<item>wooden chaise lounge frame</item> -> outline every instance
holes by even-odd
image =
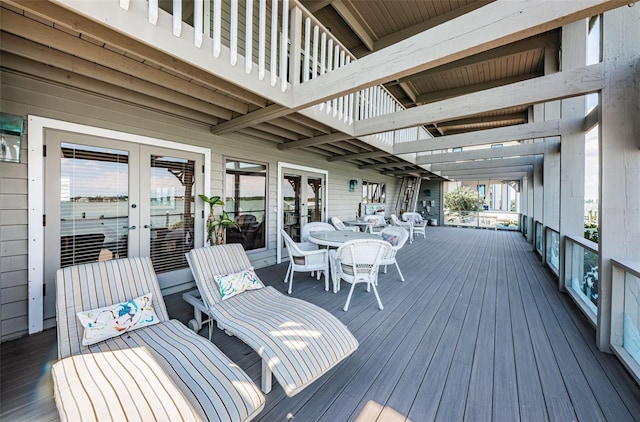
[[[56,278],[58,353],[60,360],[52,366],[56,404],[62,420],[194,420],[247,421],[256,416],[264,407],[265,398],[252,380],[211,342],[194,333],[177,320],[170,320],[149,258],[128,258],[74,266],[58,270]],[[90,346],[81,346],[83,327],[78,322],[76,313],[124,302],[152,292],[153,307],[160,323],[135,330]]]
[[[187,253],[187,258],[201,295],[210,315],[216,322],[218,327],[237,337],[254,349],[262,359],[262,391],[267,394],[271,389],[272,373],[279,382],[287,396],[294,396],[357,349],[358,343],[346,326],[326,310],[305,301],[282,294],[271,286],[244,292],[223,301],[213,276],[237,273],[250,268],[251,264],[241,244],[228,244],[194,249]]]

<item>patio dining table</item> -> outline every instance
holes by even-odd
[[[342,230],[343,231],[333,231],[311,232],[309,236],[309,241],[316,244],[331,247],[338,247],[347,241],[354,240],[380,239],[380,236],[375,234],[364,232],[358,232]]]

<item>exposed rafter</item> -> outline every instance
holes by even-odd
[[[370,151],[372,152],[367,152],[351,154],[343,155],[338,155],[328,158],[328,161],[334,162],[335,161],[342,161],[364,159],[375,158],[379,158],[386,157],[394,155],[384,151]]]
[[[559,136],[561,132],[563,124],[566,126],[570,122],[562,122],[559,120],[554,120],[503,127],[444,136],[431,139],[400,143],[394,145],[394,154],[419,152],[452,148],[462,148],[477,145],[486,145],[514,141]]]
[[[373,32],[365,20],[358,13],[354,8],[350,7],[349,3],[338,0],[331,2],[331,5],[358,37],[362,42],[370,51],[374,51],[374,43],[375,41],[372,36]]]
[[[361,165],[357,168],[362,169],[378,169],[389,168],[406,167],[411,165],[411,163],[408,163],[404,161],[391,161],[391,162],[368,164]]]
[[[297,148],[302,148],[332,142],[349,139],[352,136],[340,132],[336,132],[330,134],[288,142],[284,144],[279,145],[279,150],[285,150]]]
[[[358,137],[366,135],[422,125],[459,118],[463,118],[490,111],[533,104],[592,93],[602,89],[605,83],[604,64],[599,63],[592,65],[553,74],[487,90],[408,109],[403,111],[388,114],[354,123],[354,136]]]

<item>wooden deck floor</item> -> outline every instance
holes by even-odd
[[[295,274],[293,294],[327,309],[341,319],[359,340],[361,346],[353,355],[295,397],[287,398],[276,382],[258,419],[262,421],[405,421],[491,421],[603,421],[640,421],[640,389],[615,357],[599,352],[594,345],[594,330],[567,296],[557,292],[554,281],[519,233],[482,230],[429,227],[427,240],[420,239],[405,247],[397,257],[407,281],[401,283],[394,268],[381,275],[379,290],[385,309],[378,310],[372,293],[356,290],[348,313],[342,310],[348,291],[345,287],[337,294],[325,292],[321,283],[304,274]],[[57,415],[53,401],[49,368],[56,356],[54,330],[2,344],[0,420],[55,420]],[[260,364],[257,355],[241,342],[216,330],[213,341],[259,384]],[[282,281],[286,268],[284,264],[257,270],[264,282],[285,291]],[[166,298],[170,314],[186,323],[191,316],[191,309],[177,294]]]

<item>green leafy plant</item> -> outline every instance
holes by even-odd
[[[462,186],[453,191],[445,193],[444,198],[444,206],[451,211],[479,211],[482,206],[482,201],[477,192],[466,186]]]
[[[209,197],[203,194],[198,195],[204,202],[209,204],[209,213],[206,224],[207,230],[207,241],[210,245],[217,244],[223,244],[225,241],[225,231],[228,226],[234,226],[239,229],[240,229],[239,225],[228,216],[227,212],[223,210],[219,218],[215,218],[214,207],[219,206],[224,206],[224,203],[219,196],[213,196]]]

